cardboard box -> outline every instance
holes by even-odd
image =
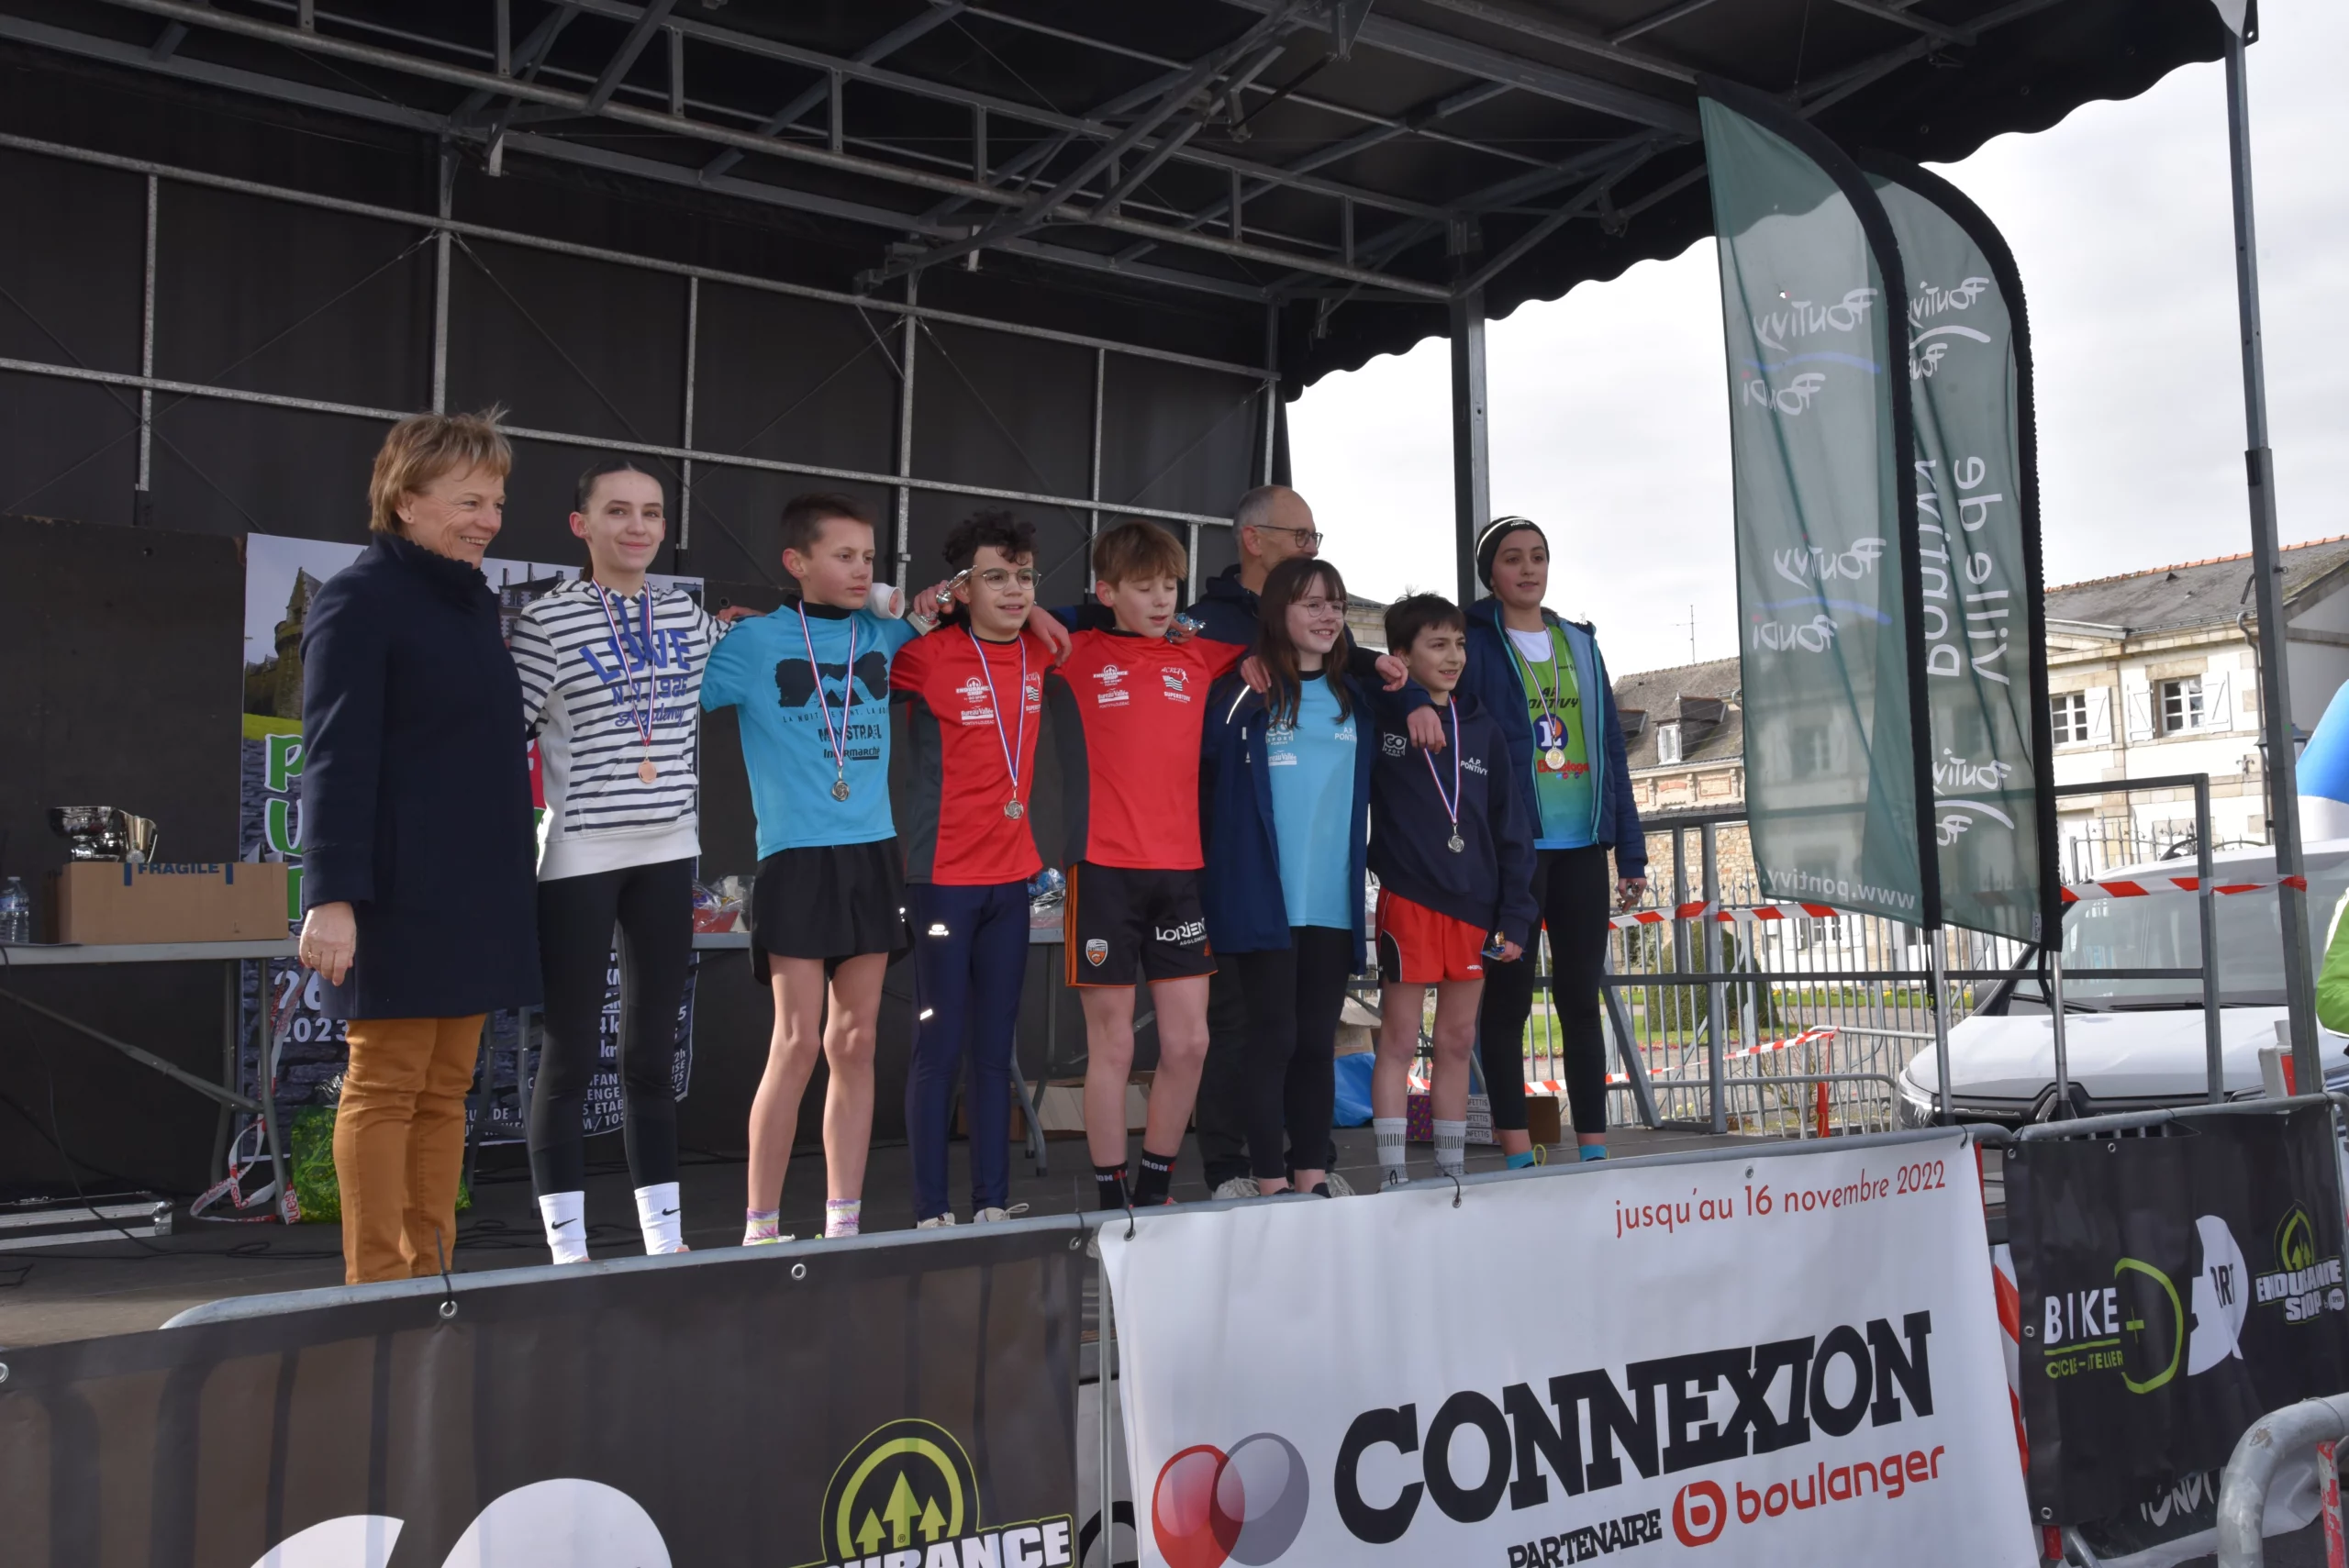
[[[1038,1098],[1038,1111],[1041,1128],[1048,1140],[1081,1138],[1085,1131],[1083,1095],[1083,1079],[1047,1082]],[[1126,1086],[1125,1117],[1129,1134],[1142,1132],[1146,1123],[1149,1075],[1143,1074],[1130,1082]]]
[[[288,934],[288,867],[279,862],[139,865],[114,862],[74,862],[51,874],[53,932],[56,941],[88,945],[284,940]]]

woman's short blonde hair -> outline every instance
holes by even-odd
[[[495,406],[474,414],[424,413],[406,417],[391,428],[375,459],[369,491],[372,530],[397,534],[403,530],[397,506],[405,496],[417,493],[448,474],[479,467],[503,478],[511,472],[512,450],[498,423],[504,409]]]

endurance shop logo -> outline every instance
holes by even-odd
[[[2317,1251],[2315,1228],[2306,1210],[2296,1203],[2277,1227],[2275,1243],[2277,1268],[2255,1277],[2254,1298],[2261,1307],[2280,1302],[2287,1324],[2309,1323],[2326,1312],[2341,1313],[2349,1303],[2349,1293],[2344,1293],[2343,1258],[2337,1254],[2321,1258]]]
[[[943,1426],[906,1418],[886,1423],[858,1442],[837,1466],[826,1491],[818,1529],[820,1557],[803,1568],[958,1568],[981,1562],[1004,1568],[1065,1568],[1074,1563],[1073,1518],[1065,1515],[1007,1525],[987,1525],[982,1520],[974,1468],[961,1443]]]
[[[1354,1540],[1375,1547],[1397,1542],[1426,1512],[1461,1525],[1481,1525],[1502,1509],[1531,1510],[1621,1486],[1629,1472],[1642,1479],[1772,1453],[1933,1414],[1930,1312],[1919,1311],[1811,1336],[1574,1372],[1498,1389],[1451,1391],[1424,1417],[1418,1402],[1362,1411],[1346,1425],[1330,1474],[1330,1494],[1339,1521]],[[1153,1538],[1169,1568],[1260,1568],[1277,1560],[1302,1534],[1314,1499],[1308,1463],[1286,1437],[1257,1432],[1225,1451],[1204,1444],[1182,1449],[1161,1468],[1151,1500]],[[1542,1568],[1598,1560],[1662,1541],[1668,1527],[1684,1547],[1710,1543],[1736,1518],[1746,1524],[1865,1496],[1900,1496],[1909,1485],[1937,1478],[1941,1451],[1895,1449],[1879,1462],[1817,1466],[1793,1481],[1753,1486],[1730,1478],[1734,1498],[1712,1480],[1685,1485],[1670,1508],[1591,1509],[1581,1522],[1548,1521],[1507,1548],[1506,1568]]]

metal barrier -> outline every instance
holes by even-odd
[[[1933,943],[1919,928],[1875,915],[1667,921],[1613,931],[1602,982],[1614,1068],[1609,1094],[1628,1096],[1610,1117],[1790,1139],[1852,1135],[1898,1127],[1898,1075],[1918,1051],[2012,983],[2052,970],[2051,980],[2189,980],[2203,990],[2208,1099],[2223,1098],[2208,774],[2194,773],[2056,787],[2058,797],[2179,791],[2192,794],[2199,962],[2192,967],[2073,968],[2031,943],[1950,927]],[[1723,884],[1720,830],[1747,820],[1740,810],[1663,814],[1645,820],[1647,832],[1671,835],[1670,872],[1653,871],[1644,909],[1668,911],[1701,901],[1731,915],[1773,903],[1749,884]],[[1545,985],[1538,988],[1524,1055],[1529,1084],[1564,1077],[1564,1035]],[[2055,1035],[2055,1097],[2066,1106],[2073,1100],[2060,1011]],[[1534,957],[1545,982],[1552,967],[1546,935]]]
[[[2305,1400],[2262,1417],[2239,1440],[2222,1473],[2217,1513],[2218,1568],[2260,1568],[2265,1562],[2263,1526],[2267,1493],[2280,1462],[2311,1446],[2349,1439],[2349,1394]]]

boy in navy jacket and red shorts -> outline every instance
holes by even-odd
[[[1501,731],[1492,719],[1454,692],[1466,663],[1464,618],[1458,607],[1437,595],[1414,595],[1397,602],[1386,612],[1386,639],[1436,706],[1448,744],[1441,752],[1418,750],[1410,743],[1403,699],[1378,695],[1378,754],[1372,772],[1369,868],[1381,884],[1376,919],[1382,1018],[1373,1077],[1374,1126],[1384,1188],[1404,1183],[1407,1084],[1430,984],[1436,990],[1431,1107],[1438,1173],[1457,1175],[1463,1168],[1469,1070],[1486,958],[1513,962],[1531,942],[1538,913],[1530,891],[1534,850]]]

